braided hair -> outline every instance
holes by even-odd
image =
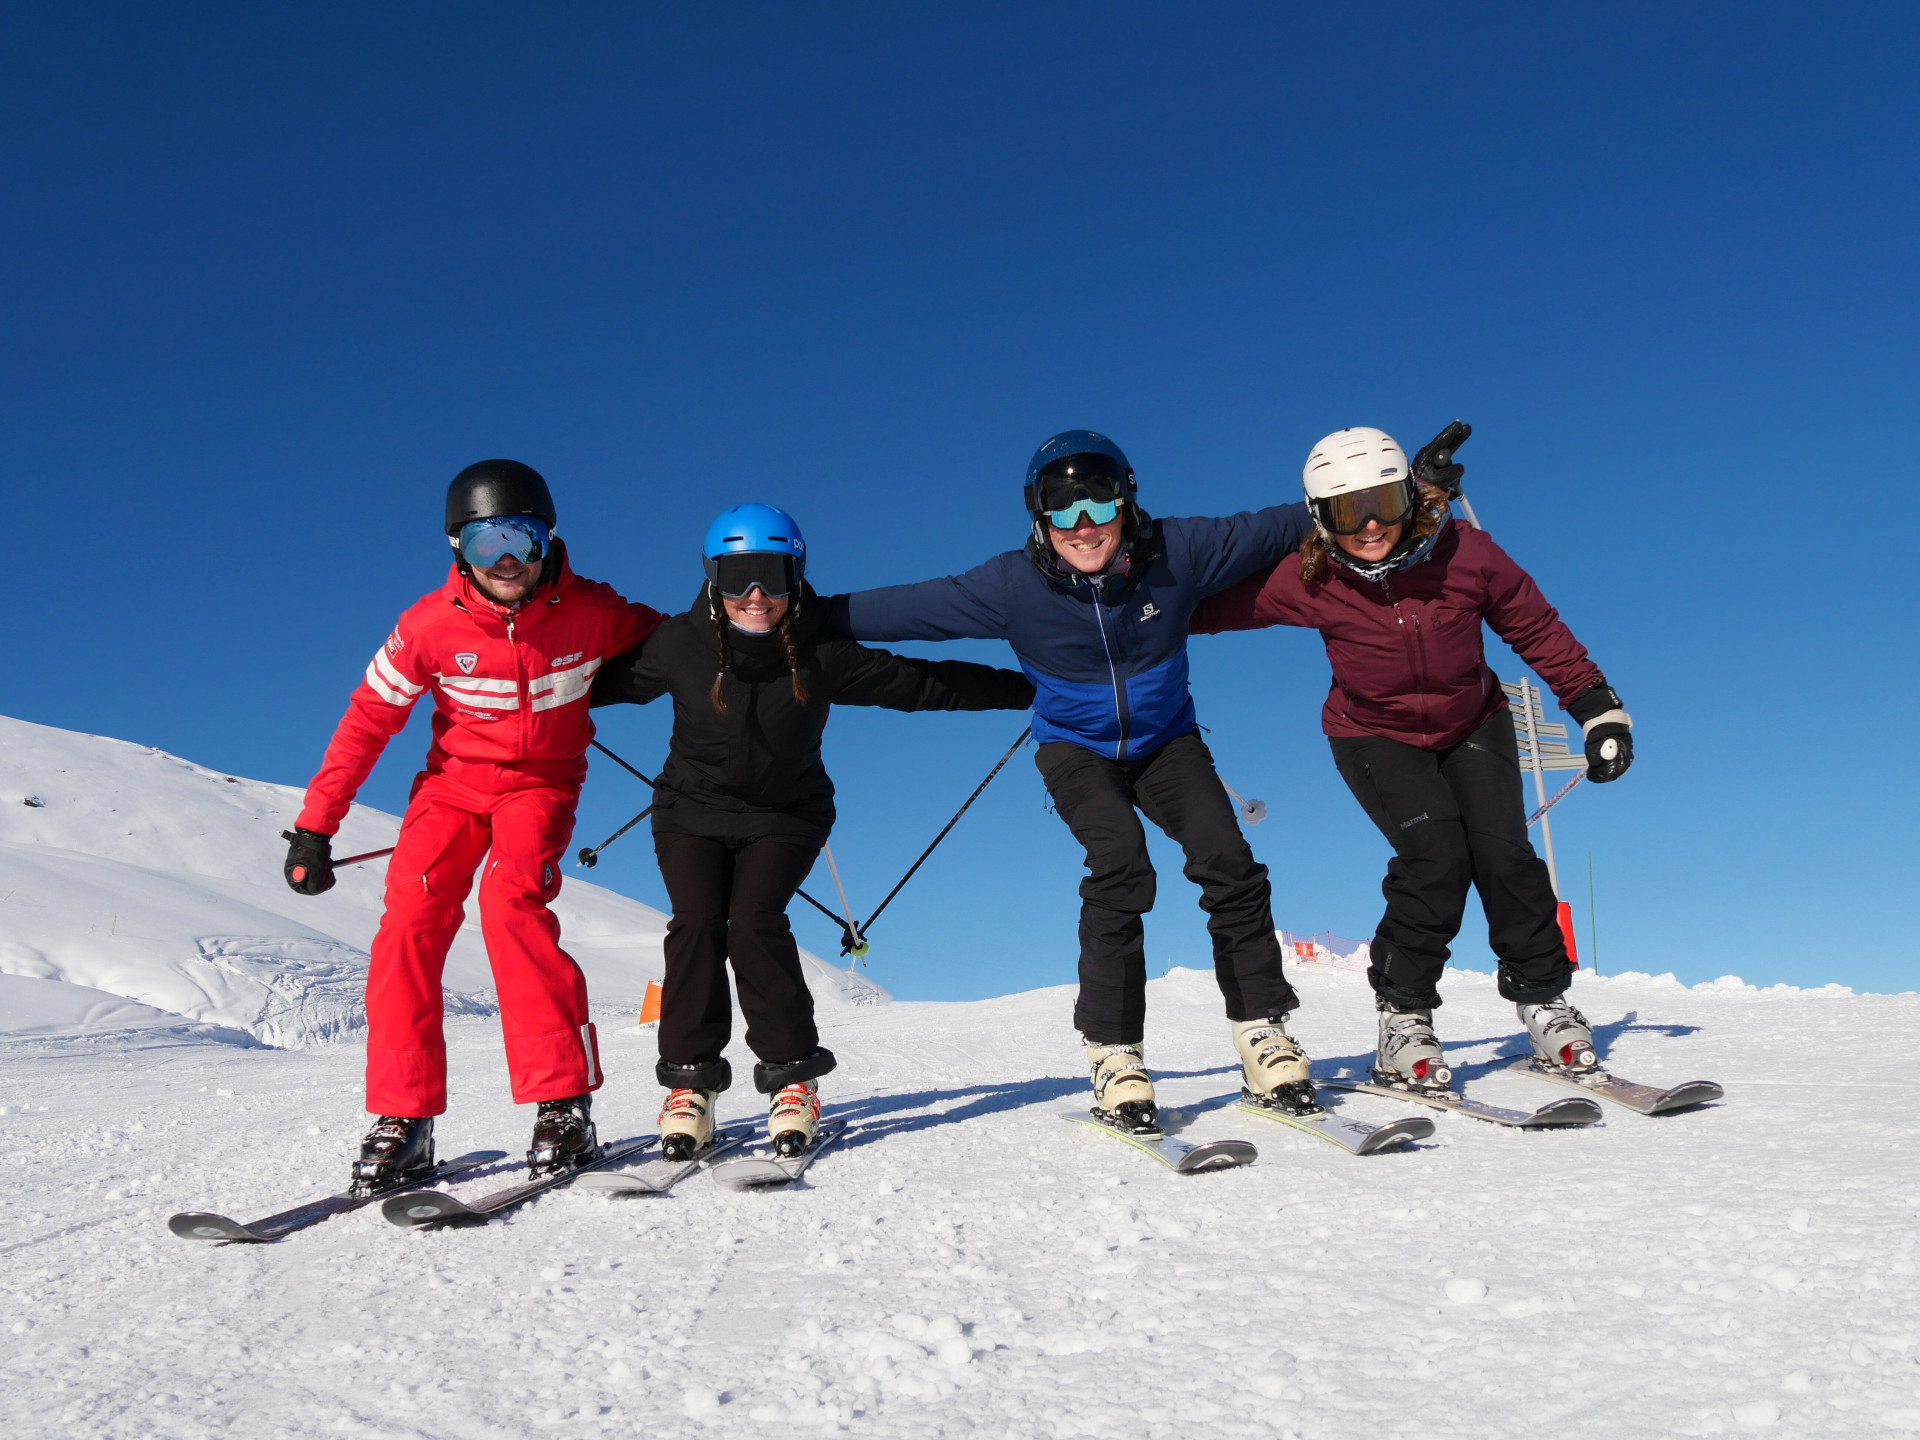
[[[715,587],[709,584],[709,604],[715,621],[718,657],[718,670],[708,695],[716,710],[724,715],[728,710],[723,689],[725,677],[730,664],[730,638],[731,622]],[[792,627],[797,605],[790,603],[779,624],[778,634],[783,653],[789,666],[792,692],[797,703],[805,705],[809,697],[800,677],[800,659],[798,645]]]

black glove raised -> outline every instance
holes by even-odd
[[[1444,490],[1450,498],[1457,500],[1460,496],[1465,467],[1454,460],[1454,452],[1472,435],[1472,426],[1456,419],[1417,452],[1411,467],[1414,477]]]
[[[304,895],[319,895],[332,888],[335,883],[331,853],[331,837],[305,829],[282,832],[282,837],[289,842],[289,849],[283,872],[291,890]]]
[[[1587,778],[1595,783],[1605,783],[1618,778],[1630,768],[1633,761],[1632,723],[1616,692],[1604,682],[1599,682],[1577,695],[1565,706],[1566,712],[1582,725],[1585,741],[1585,753],[1588,764]]]

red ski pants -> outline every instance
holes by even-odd
[[[490,796],[436,774],[417,781],[387,873],[384,913],[372,947],[368,987],[367,1110],[374,1114],[413,1117],[437,1116],[446,1110],[446,1068],[441,977],[478,866],[487,859],[479,888],[481,928],[499,999],[513,1098],[521,1104],[582,1094],[600,1087],[602,1078],[583,974],[559,945],[559,922],[548,907],[560,892],[562,860],[574,826],[578,788],[539,787]]]

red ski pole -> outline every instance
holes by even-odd
[[[388,847],[363,853],[333,861],[333,866],[337,868],[391,855],[396,847]]]

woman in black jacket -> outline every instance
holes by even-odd
[[[726,966],[733,965],[759,1092],[770,1096],[769,1134],[780,1153],[803,1154],[818,1133],[818,1079],[837,1063],[819,1043],[813,1008],[785,911],[833,828],[834,790],[820,757],[820,741],[833,703],[907,710],[1026,709],[1034,691],[1024,674],[981,665],[906,658],[834,637],[822,627],[822,607],[804,580],[805,544],[791,518],[771,507],[745,504],[724,512],[709,530],[704,553],[708,580],[690,609],[665,621],[641,648],[607,663],[596,678],[591,704],[645,703],[671,693],[675,712],[670,752],[656,788],[653,822],[656,850],[673,911],[666,938],[657,1077],[670,1092],[660,1120],[664,1156],[690,1158],[712,1140],[714,1099],[732,1080],[723,1052],[730,1037],[731,1007]]]

